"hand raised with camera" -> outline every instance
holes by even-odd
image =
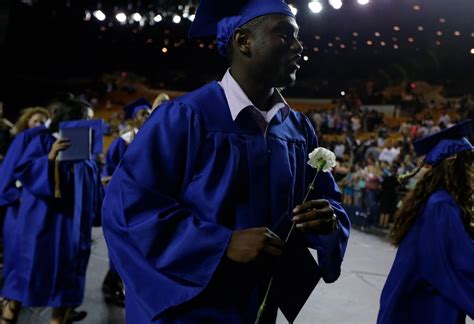
[[[264,226],[259,228],[253,228],[242,230],[234,231],[231,238],[227,251],[227,257],[233,261],[240,263],[248,263],[257,259],[260,255],[265,254],[273,256],[280,256],[283,252],[286,243],[280,239],[277,235]]]
[[[48,160],[50,161],[54,161],[57,157],[60,151],[62,151],[70,147],[71,145],[70,140],[66,138],[59,138],[54,142],[50,151],[48,154]]]

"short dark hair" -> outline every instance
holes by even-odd
[[[50,127],[51,131],[57,131],[59,127],[59,123],[62,121],[66,121],[79,120],[84,118],[87,112],[88,106],[83,102],[76,99],[67,99],[63,101],[57,101],[56,103],[54,116],[52,117],[52,121]]]
[[[270,16],[268,15],[263,15],[257,17],[253,19],[241,26],[239,28],[249,32],[254,33],[256,29],[262,25],[265,20]],[[232,41],[230,41],[226,52],[226,57],[230,65],[232,62],[233,56],[233,52]]]

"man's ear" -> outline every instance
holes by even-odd
[[[250,36],[249,32],[243,29],[239,28],[237,28],[233,34],[233,38],[234,48],[241,53],[246,56],[250,56]]]

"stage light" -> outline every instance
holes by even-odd
[[[379,43],[381,44],[380,45],[384,47],[385,45],[386,47],[386,43],[383,41]]]
[[[290,4],[289,3],[289,7],[290,9],[294,16],[295,15],[296,17],[298,10],[294,5]]]
[[[419,26],[417,27],[418,31],[423,31],[424,29],[424,27],[423,26]]]
[[[106,15],[100,10],[97,10],[93,12],[94,17],[98,20],[100,21],[104,21],[106,19]]]
[[[471,48],[470,52],[473,56],[474,54],[474,48]]]
[[[140,14],[140,13],[137,12],[132,15],[132,19],[136,22],[137,22],[141,21],[142,17]]]
[[[393,30],[398,32],[399,30],[400,32],[400,27],[399,26],[395,26],[394,25]]]
[[[181,21],[181,17],[178,15],[174,15],[172,21],[174,22],[172,23],[179,24]]]
[[[411,44],[412,43],[414,42],[414,38],[410,37],[409,36],[408,40]]]
[[[343,5],[342,0],[329,0],[329,3],[334,9],[339,10],[342,6]]]
[[[462,34],[458,31],[455,31],[454,34],[455,36],[459,36]]]
[[[91,15],[90,11],[86,10],[85,12],[84,21],[88,21],[90,20],[92,15]]]
[[[167,53],[168,51],[169,50],[165,47],[163,47],[162,50],[163,53]]]
[[[342,91],[340,92],[341,96],[345,96],[346,92],[345,94],[345,91]]]
[[[308,56],[304,56],[303,59],[304,61],[308,61],[309,59],[309,57]]]
[[[315,52],[319,52],[319,48],[318,47],[314,47],[313,50]]]
[[[373,44],[374,43],[370,40],[368,40],[367,43],[368,46],[372,46]]]
[[[358,0],[358,3],[361,5],[366,5],[371,1],[369,0]]]
[[[159,21],[160,23],[163,19],[163,18],[160,14],[156,14],[158,15],[154,16],[153,20],[158,23]]]
[[[414,5],[413,8],[415,11],[418,11],[422,8],[418,5]]]
[[[121,12],[117,14],[116,14],[115,18],[117,18],[115,19],[121,23],[125,23],[127,19],[127,15],[126,17],[125,13]]]
[[[376,32],[373,34],[377,37],[380,37],[382,35],[378,32]]]
[[[322,4],[318,1],[316,0],[314,0],[308,3],[308,7],[311,11],[311,12],[316,14],[320,13],[323,9],[323,8]]]
[[[196,15],[192,14],[188,16],[188,18],[190,21],[194,21],[195,17],[195,16]]]
[[[441,36],[444,34],[440,31],[437,31],[436,35],[437,33],[437,36]]]

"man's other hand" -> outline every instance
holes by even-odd
[[[260,255],[265,254],[273,256],[280,256],[283,252],[286,243],[280,239],[277,235],[264,226],[259,228],[253,228],[242,230],[234,231],[231,238],[227,251],[227,257],[233,261],[240,263],[248,263],[257,259]]]

